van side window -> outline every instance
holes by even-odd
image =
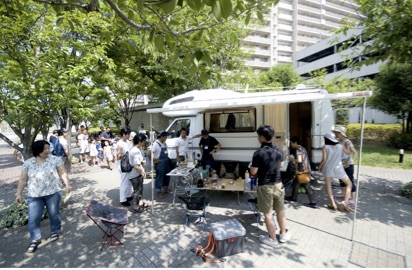
[[[176,119],[167,131],[168,132],[170,133],[170,138],[176,138],[180,137],[180,131],[182,128],[186,128],[188,132],[188,136],[190,132],[190,120],[188,119]]]
[[[205,128],[209,130],[209,132],[214,133],[240,132],[255,132],[256,128],[255,108],[249,109],[248,107],[247,109],[241,110],[237,109],[232,111],[223,111],[209,112],[205,113]]]

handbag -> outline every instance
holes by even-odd
[[[302,157],[302,160],[303,170],[301,171],[298,170],[301,168],[300,164],[297,164],[295,173],[296,177],[297,180],[299,184],[306,184],[310,182],[310,175],[308,170],[306,161],[304,157]],[[304,152],[302,151],[301,151],[302,153]]]
[[[310,181],[310,176],[308,171],[306,170],[302,172],[296,171],[296,176],[298,183],[303,184],[309,183]]]

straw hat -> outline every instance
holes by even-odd
[[[326,138],[335,143],[338,143],[338,139],[337,141],[335,134],[332,132],[328,132],[323,135],[324,137],[325,138]]]
[[[332,130],[332,131],[341,133],[344,137],[348,137],[346,135],[346,131],[347,131],[345,127],[341,126],[336,126],[335,129]]]

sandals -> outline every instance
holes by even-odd
[[[35,240],[31,241],[31,242],[27,250],[28,253],[34,253],[37,249],[41,242],[41,240]]]
[[[59,234],[55,233],[53,233],[50,237],[50,241],[53,242],[57,241],[59,238]]]
[[[341,202],[341,205],[339,205],[339,211],[351,213],[349,212],[352,212],[352,208],[351,210],[346,204],[345,206],[344,202]]]
[[[330,204],[329,205],[328,203],[327,208],[333,211],[336,211],[337,209],[337,207]]]

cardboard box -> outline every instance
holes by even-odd
[[[217,244],[217,255],[219,258],[239,253],[243,253],[244,249],[246,233],[246,229],[242,225],[237,219],[230,219],[214,223],[211,224],[211,231],[214,237]]]

